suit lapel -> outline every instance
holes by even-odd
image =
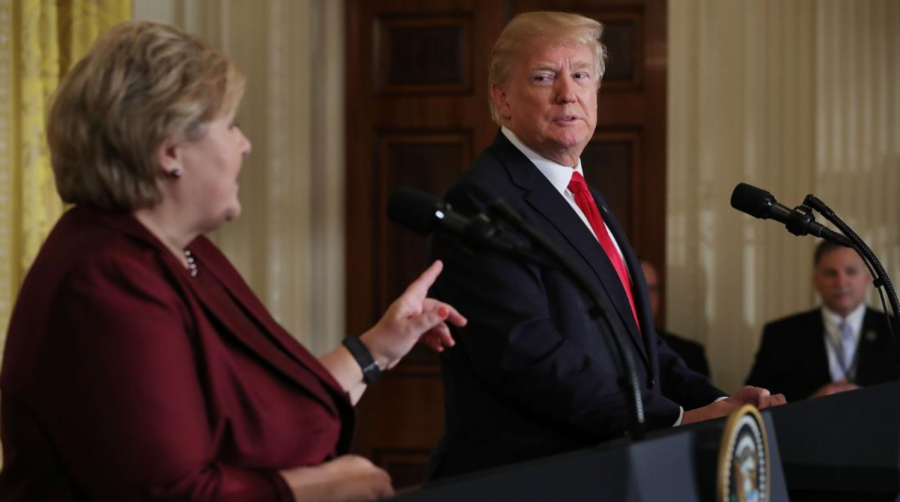
[[[884,359],[878,352],[890,349],[884,337],[890,334],[881,329],[878,316],[884,315],[868,308],[865,313],[857,349],[857,365],[856,384],[867,385],[881,381],[885,378],[879,374],[882,369],[879,365],[879,361]]]
[[[599,286],[598,290],[605,293],[615,308],[615,313],[619,323],[625,326],[635,348],[647,367],[651,368],[642,338],[635,323],[627,297],[616,272],[609,259],[597,240],[567,202],[556,189],[524,155],[510,143],[502,133],[498,133],[497,138],[492,146],[492,150],[506,168],[513,183],[525,191],[524,199],[534,210],[542,215],[564,238],[590,268]],[[620,246],[627,249],[627,241],[619,240]],[[609,322],[617,322],[611,318]]]
[[[806,360],[809,367],[807,374],[811,376],[813,382],[817,387],[832,381],[828,354],[826,346],[827,341],[823,319],[821,310],[818,309],[811,312],[809,322],[803,324],[809,326],[809,330],[804,335],[804,340],[805,350],[801,349],[802,352],[808,352],[800,355]]]
[[[655,344],[650,342],[649,337],[655,336],[655,328],[652,317],[648,292],[639,260],[634,252],[624,231],[619,225],[614,215],[609,209],[605,198],[597,190],[592,190],[592,194],[598,206],[602,216],[614,238],[619,245],[621,251],[632,282],[632,294],[635,302],[636,314],[641,324],[643,336],[635,339],[641,341],[648,347],[651,352],[655,353]],[[626,314],[631,312],[624,289],[622,287],[622,296],[624,300],[624,307]],[[633,336],[637,336],[637,326],[632,322],[634,329]],[[616,283],[621,285],[621,280]]]

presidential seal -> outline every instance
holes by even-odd
[[[719,450],[716,500],[720,502],[769,502],[770,482],[769,475],[770,469],[768,445],[764,423],[758,410],[753,405],[745,405],[730,414],[727,420]]]

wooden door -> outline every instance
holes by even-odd
[[[607,25],[605,40],[612,55],[601,91],[598,130],[583,157],[588,179],[604,191],[638,252],[658,263],[664,263],[665,157],[665,0],[522,1],[518,0],[347,0],[347,220],[347,330],[357,336],[374,323],[394,298],[427,266],[427,240],[387,221],[386,200],[397,185],[413,186],[438,196],[492,140],[498,129],[488,111],[487,72],[491,47],[508,20],[516,13],[532,10],[568,10],[594,17]],[[426,461],[443,428],[443,402],[438,357],[419,347],[379,383],[369,389],[357,409],[359,418],[354,450],[389,470],[397,488],[421,483]]]

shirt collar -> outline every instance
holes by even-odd
[[[845,319],[851,327],[854,334],[860,333],[862,328],[862,324],[866,309],[866,305],[864,301],[852,312],[845,318],[827,308],[824,304],[821,309],[826,331],[830,333],[839,333],[839,326]]]
[[[505,127],[501,127],[501,131],[508,140],[532,162],[538,169],[561,194],[565,194],[569,183],[573,174],[573,168],[568,166],[563,165],[549,159],[546,159],[524,144],[512,131]],[[574,170],[584,175],[580,157],[578,163]]]

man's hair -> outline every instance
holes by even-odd
[[[233,112],[243,96],[245,79],[232,62],[199,39],[169,25],[151,21],[129,21],[116,26],[96,41],[87,55],[72,68],[58,88],[48,118],[47,138],[58,192],[65,202],[92,206],[107,210],[128,211],[153,206],[163,198],[157,182],[163,174],[157,158],[157,150],[168,139],[194,140],[202,137],[208,122]]]
[[[594,71],[596,78],[596,85],[598,89],[604,72],[607,55],[605,46],[600,41],[603,30],[602,24],[592,19],[576,14],[560,12],[530,12],[518,15],[511,20],[500,35],[493,48],[489,71],[489,104],[493,120],[500,125],[500,118],[490,93],[491,86],[502,83],[506,80],[518,54],[523,48],[535,43],[545,44],[550,46],[572,44],[584,45],[592,51],[594,58]]]
[[[837,244],[826,240],[822,240],[815,248],[814,257],[814,268],[817,268],[820,261],[823,256],[835,250],[841,249],[844,247]]]

